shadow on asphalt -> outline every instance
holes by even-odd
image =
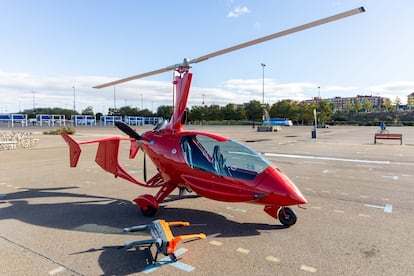
[[[122,229],[130,226],[150,223],[154,220],[161,219],[168,221],[187,221],[192,224],[188,227],[172,227],[174,235],[180,235],[194,233],[204,233],[209,237],[238,237],[260,235],[259,230],[276,230],[286,228],[281,225],[275,225],[251,223],[241,223],[230,220],[219,214],[202,210],[161,207],[156,216],[152,218],[143,217],[136,205],[128,201],[114,198],[89,195],[76,193],[77,187],[58,187],[45,189],[25,189],[21,191],[4,195],[0,199],[0,220],[7,219],[15,219],[29,224],[67,230],[125,235],[125,242],[149,238],[150,232],[135,232],[131,234],[123,234]],[[143,270],[150,263],[150,255],[147,249],[141,249],[130,251],[125,250],[122,245],[107,245],[103,244],[101,248],[86,249],[72,254],[84,254],[95,251],[102,251],[98,262],[106,275],[125,275]],[[172,196],[167,202],[178,200],[177,197]],[[36,199],[34,203],[29,203],[29,199]],[[189,196],[186,200],[192,200],[193,196]],[[1,206],[6,203],[9,206]]]

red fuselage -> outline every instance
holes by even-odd
[[[144,133],[141,146],[156,166],[164,181],[176,186],[189,189],[204,197],[216,200],[230,202],[247,202],[261,204],[268,206],[285,206],[303,204],[307,203],[306,199],[289,178],[277,168],[267,163],[266,167],[261,169],[259,174],[256,170],[248,170],[241,165],[228,167],[229,174],[219,173],[213,168],[213,155],[206,147],[198,142],[198,149],[192,148],[192,162],[205,163],[199,166],[189,163],[189,158],[183,144],[189,137],[195,140],[199,137],[204,138],[223,146],[225,142],[232,141],[227,138],[209,133],[197,132],[182,132],[173,134],[167,129],[158,131],[151,131]],[[244,150],[252,150],[237,143]],[[234,147],[229,153],[234,154]],[[222,153],[226,160],[226,152]],[[233,157],[228,155],[227,160]]]

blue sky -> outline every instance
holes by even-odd
[[[0,0],[0,112],[15,112],[33,107],[33,97],[36,107],[52,107],[73,108],[73,93],[78,112],[91,105],[95,112],[105,112],[109,107],[129,105],[155,110],[158,105],[172,103],[172,73],[166,73],[116,86],[114,103],[113,87],[97,90],[91,87],[105,82],[165,67],[180,62],[185,58],[194,58],[263,36],[362,6],[367,9],[364,13],[227,54],[193,65],[194,76],[188,105],[201,105],[204,93],[206,104],[240,103],[262,99],[262,63],[267,64],[264,68],[265,82],[265,102],[272,104],[279,100],[287,98],[301,100],[317,96],[319,85],[321,97],[352,96],[359,94],[378,95],[394,99],[397,95],[404,103],[408,94],[414,92],[413,64],[414,34],[412,28],[412,16],[414,1],[406,0],[387,1],[383,0],[323,0],[317,1],[295,0],[291,1],[251,0],[171,1],[59,0]]]

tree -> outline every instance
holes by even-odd
[[[372,102],[368,100],[365,100],[363,105],[363,109],[367,112],[371,112],[372,110]]]
[[[386,111],[390,111],[393,110],[393,106],[390,100],[391,99],[386,99],[384,102],[384,106]]]
[[[357,98],[355,102],[353,107],[353,111],[356,113],[361,111],[362,107],[362,105],[358,98]]]
[[[171,105],[162,105],[157,108],[157,116],[162,117],[165,119],[167,119],[171,118],[173,110]]]
[[[272,105],[271,109],[270,110],[270,114],[271,118],[291,118],[295,117],[296,114],[295,107],[290,100],[282,100]]]
[[[395,109],[398,110],[399,110],[399,107],[401,104],[402,103],[400,98],[397,96],[395,99]]]
[[[263,110],[260,102],[256,100],[251,100],[249,103],[245,104],[246,115],[248,120],[251,121],[260,121],[262,120]]]
[[[325,100],[321,100],[319,103],[319,111],[320,109],[319,116],[319,122],[321,125],[325,125],[326,121],[330,120],[332,115],[333,106],[330,104]]]
[[[87,107],[83,110],[82,110],[81,114],[84,115],[92,115],[92,116],[94,115],[93,108],[92,106],[89,106]]]
[[[308,103],[303,102],[298,105],[298,113],[297,120],[303,125],[304,123],[309,124],[313,124],[314,121],[313,110],[316,109],[316,102]]]

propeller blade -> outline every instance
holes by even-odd
[[[360,13],[365,12],[364,6],[354,9],[325,18],[282,31],[269,35],[256,39],[221,50],[190,60],[186,59],[181,63],[145,73],[136,75],[118,80],[110,82],[100,85],[93,87],[98,89],[102,88],[115,85],[137,79],[174,70],[180,67],[184,67],[189,68],[189,64],[197,63],[205,60],[250,46],[270,40],[284,36],[307,29],[311,28],[334,21]]]
[[[253,40],[234,46],[221,50],[205,55],[189,61],[190,64],[199,62],[204,61],[210,58],[225,54],[233,51],[254,45],[260,43],[277,38],[284,36],[320,25],[325,24],[337,20],[350,16],[360,13],[365,12],[365,9],[362,7],[355,9],[322,19],[318,20],[299,26],[269,35]]]
[[[146,161],[146,154],[144,151],[144,155],[143,166],[144,167],[143,170],[144,181],[146,184],[147,180],[147,176]]]
[[[142,138],[138,133],[133,130],[130,126],[125,123],[121,121],[116,121],[115,124],[118,128],[130,137],[135,139],[137,140],[141,140]]]

